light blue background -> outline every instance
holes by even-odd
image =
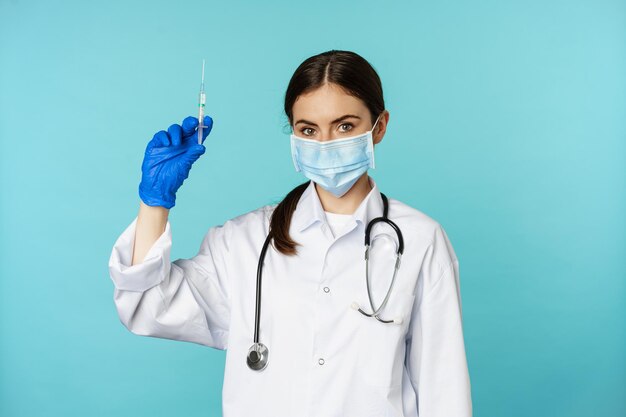
[[[115,312],[107,264],[113,242],[138,212],[137,188],[145,145],[154,133],[195,113],[202,58],[207,58],[207,112],[216,120],[206,150],[181,189],[170,217],[174,238],[172,259],[194,256],[208,227],[281,198],[304,178],[292,168],[282,101],[289,78],[304,58],[331,49],[351,49],[368,59],[382,78],[390,121],[385,139],[377,148],[377,168],[370,172],[383,192],[425,212],[445,226],[460,260],[465,336],[476,416],[617,416],[626,414],[625,314],[626,192],[626,7],[623,1],[459,1],[419,2],[341,1],[189,2],[61,2],[0,0],[0,416],[220,416],[225,352],[187,343],[136,336],[124,329]]]

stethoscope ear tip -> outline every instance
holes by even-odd
[[[387,321],[387,323],[392,323],[397,325],[401,325],[403,322],[403,317],[399,316],[390,321]],[[355,310],[360,310],[360,308],[359,304],[355,301],[351,303],[350,307]],[[369,315],[370,317],[372,316],[370,315]]]

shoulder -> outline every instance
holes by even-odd
[[[389,198],[389,218],[395,222],[402,231],[405,241],[412,240],[425,252],[429,252],[435,262],[442,268],[446,267],[453,262],[459,262],[447,233],[441,223],[436,219],[427,214],[422,211],[394,198]]]
[[[269,224],[273,210],[279,204],[268,204],[239,215],[227,220],[221,224],[215,225],[209,228],[205,234],[203,245],[209,245],[215,248],[220,247],[227,251],[234,247],[241,249],[250,243],[254,248],[258,246],[266,236],[269,230]]]
[[[227,225],[232,228],[247,228],[256,225],[262,225],[270,221],[271,216],[278,203],[273,204],[267,204],[245,213],[236,216],[226,221],[224,225]]]
[[[259,234],[266,235],[269,230],[269,223],[271,219],[271,216],[278,203],[273,204],[266,204],[255,209],[235,216],[230,219],[226,220],[223,224],[212,227],[222,229],[222,232],[228,236],[246,236],[248,237],[254,234]]]

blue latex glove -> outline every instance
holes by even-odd
[[[213,121],[207,114],[204,118],[204,126],[202,144],[197,143],[197,134],[198,118],[191,116],[184,118],[182,125],[172,124],[167,131],[162,130],[156,133],[148,144],[146,148],[142,165],[142,177],[139,187],[139,194],[142,201],[148,206],[161,206],[169,209],[175,205],[176,192],[188,176],[192,165],[205,151],[204,141],[212,129]]]

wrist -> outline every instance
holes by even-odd
[[[148,207],[159,207],[167,209],[171,209],[175,205],[175,201],[176,197],[174,193],[169,193],[168,192],[169,196],[162,194],[164,193],[155,192],[155,188],[144,187],[143,182],[139,184],[138,191],[140,201]]]
[[[146,219],[147,222],[157,224],[161,224],[166,221],[169,214],[169,209],[165,207],[161,206],[153,206],[147,205],[144,201],[140,199],[140,205],[139,212],[142,217]]]

